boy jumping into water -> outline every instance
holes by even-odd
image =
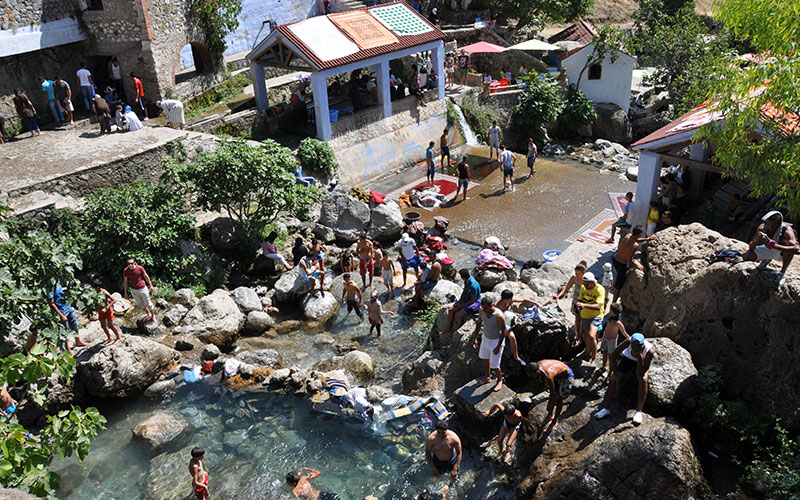
[[[204,500],[210,497],[208,486],[209,479],[208,475],[203,467],[202,459],[205,457],[204,449],[195,446],[191,451],[191,455],[192,457],[189,464],[189,471],[191,476],[195,494],[198,500]]]

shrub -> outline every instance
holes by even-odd
[[[558,132],[562,135],[571,135],[581,128],[592,124],[597,117],[597,114],[593,103],[586,97],[584,93],[571,84],[567,91],[563,109],[558,119]]]
[[[564,108],[564,103],[561,96],[561,89],[553,78],[542,79],[531,79],[529,87],[525,88],[520,96],[518,104],[514,107],[512,115],[512,125],[517,134],[521,134],[519,138],[520,142],[524,141],[530,136],[540,147],[548,142],[544,125],[556,121]]]
[[[333,150],[327,142],[319,140],[315,138],[306,138],[301,141],[298,150],[298,157],[303,167],[310,173],[321,173],[326,177],[330,177],[334,175],[339,167],[338,163]]]

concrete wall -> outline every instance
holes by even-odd
[[[424,159],[424,153],[429,141],[438,142],[441,133],[447,126],[447,109],[446,100],[432,102],[425,108],[413,107],[390,118],[377,122],[366,128],[351,131],[333,139],[330,143],[335,152],[340,164],[339,177],[345,185],[355,185],[404,166],[415,164]],[[417,101],[412,97],[404,101]]]
[[[635,62],[633,58],[624,53],[620,53],[615,63],[608,59],[602,61],[602,74],[600,80],[588,80],[588,68],[584,73],[580,83],[580,90],[584,92],[588,99],[596,103],[602,103],[607,102],[617,104],[626,114],[629,108],[631,91],[632,74]],[[577,83],[580,73],[593,51],[594,44],[590,44],[561,62],[565,69],[570,83]]]

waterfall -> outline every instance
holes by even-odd
[[[458,117],[458,123],[467,145],[475,145],[479,144],[478,138],[474,133],[470,127],[463,114],[462,110],[458,104],[453,103],[453,105]]]

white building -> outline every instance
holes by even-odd
[[[583,73],[579,88],[593,103],[612,103],[617,105],[626,113],[628,112],[631,93],[632,76],[635,62],[633,57],[623,52],[617,51],[617,56],[614,62],[610,56],[601,62],[591,64]],[[577,84],[582,71],[591,57],[594,49],[594,44],[589,44],[560,55],[561,63],[571,84]]]

